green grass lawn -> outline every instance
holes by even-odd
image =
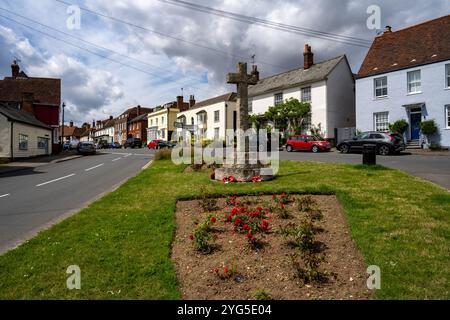
[[[184,167],[176,167],[169,161],[156,161],[151,167],[130,180],[117,190],[94,203],[76,215],[53,227],[16,249],[0,256],[0,299],[179,299],[180,295],[173,266],[170,259],[170,248],[175,226],[174,213],[177,199],[199,197],[201,185],[205,185],[211,194],[219,195],[258,192],[274,193],[283,191],[314,194],[333,193],[340,199],[349,222],[352,234],[368,265],[379,265],[382,273],[382,289],[377,292],[377,298],[386,299],[450,299],[450,194],[441,188],[398,171],[377,167],[371,169],[359,166],[282,161],[278,178],[269,183],[226,185],[209,181],[209,175],[203,172],[183,173]],[[81,290],[67,290],[66,285],[66,270],[69,265],[79,265],[81,269]]]

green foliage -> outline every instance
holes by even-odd
[[[432,143],[429,147],[430,150],[435,151],[441,151],[442,149],[442,148],[441,144],[437,143]]]
[[[280,227],[280,234],[287,238],[294,247],[298,248],[302,251],[312,251],[314,247],[315,241],[315,234],[313,222],[309,220],[303,220],[299,226],[291,223],[284,227]]]
[[[325,273],[320,272],[319,268],[325,257],[315,254],[309,251],[305,251],[300,254],[292,254],[290,257],[298,278],[302,279],[305,284],[316,282],[320,282],[325,280]]]
[[[217,209],[217,199],[209,197],[205,186],[201,186],[200,188],[201,196],[199,203],[203,210],[208,211],[213,211]]]
[[[407,121],[404,119],[400,119],[402,120],[398,120],[392,124],[389,124],[389,129],[391,132],[392,133],[398,133],[403,135],[406,131],[409,125]]]
[[[282,130],[287,130],[291,135],[300,130],[306,117],[311,113],[311,107],[310,103],[305,102],[301,102],[297,99],[292,98],[285,101],[285,102],[275,106],[269,107],[268,111],[264,115],[265,118],[273,123],[275,128]]]
[[[428,120],[421,122],[421,129],[422,133],[426,136],[431,136],[437,133],[438,131],[438,127],[434,119],[430,119],[432,120]]]
[[[253,296],[255,300],[262,300],[260,301],[269,300],[273,300],[272,296],[271,296],[270,292],[267,291],[263,289],[259,290],[258,290],[253,293]]]
[[[298,208],[300,212],[307,212],[311,211],[316,207],[317,203],[311,196],[302,196],[297,199]]]
[[[211,250],[211,245],[212,237],[210,233],[210,225],[211,223],[209,219],[207,219],[202,223],[198,225],[193,234],[193,244],[195,249],[200,252],[205,253],[209,253]]]
[[[156,152],[154,157],[155,161],[162,160],[169,160],[171,159],[172,151],[171,149],[161,149]]]

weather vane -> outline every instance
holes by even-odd
[[[255,60],[256,54],[252,54],[254,55],[251,55],[252,63],[253,64],[255,64]]]

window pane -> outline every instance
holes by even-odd
[[[220,120],[220,115],[219,111],[215,111],[214,114],[214,122],[219,122]]]
[[[380,132],[388,131],[389,127],[389,125],[388,112],[384,112],[382,113],[375,113],[374,116],[374,130],[377,131],[382,131]]]
[[[248,112],[251,113],[253,112],[253,108],[252,99],[248,99]]]
[[[447,105],[446,108],[446,116],[447,128],[450,128],[450,105]]]
[[[420,92],[421,88],[421,75],[420,70],[415,71],[409,72],[408,73],[407,75],[408,79],[408,93],[413,93]]]
[[[450,88],[450,64],[447,64],[446,67],[446,86]]]
[[[311,102],[311,87],[306,87],[308,88],[302,88],[301,91],[301,101],[304,102]]]
[[[375,95],[376,97],[380,97],[387,96],[388,92],[387,87],[387,77],[384,77],[380,78],[374,79],[374,83]]]
[[[274,99],[274,103],[275,105],[279,105],[279,104],[283,103],[283,93],[277,93],[279,94],[275,94]]]

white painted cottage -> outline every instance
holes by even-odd
[[[310,45],[305,45],[304,58],[304,67],[261,79],[256,85],[249,87],[249,114],[264,114],[269,108],[288,99],[293,98],[311,103],[311,116],[304,131],[309,131],[310,126],[320,127],[326,138],[335,139],[335,128],[355,127],[355,105],[354,78],[351,68],[345,55],[340,56],[320,63],[314,63],[313,54]]]

